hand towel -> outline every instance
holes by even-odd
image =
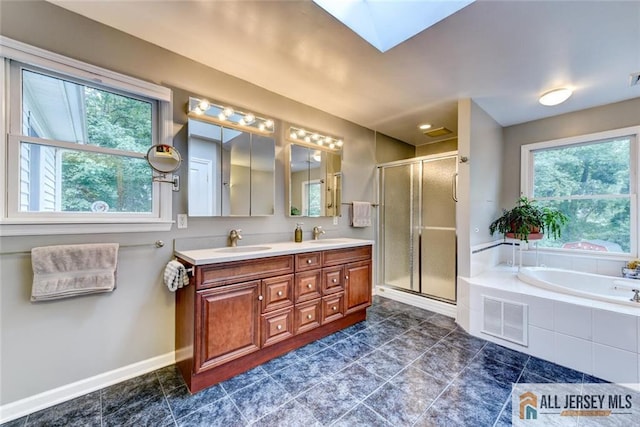
[[[371,214],[371,210],[372,206],[369,202],[365,202],[354,201],[352,204],[352,227],[366,227],[372,225]]]
[[[116,279],[117,257],[119,245],[115,244],[86,244],[50,246],[33,248],[31,252],[32,266],[34,275],[32,285],[31,301],[42,301],[102,292],[112,292],[116,286]]]
[[[172,260],[166,265],[164,273],[164,282],[170,291],[175,292],[178,288],[189,285],[189,278],[186,269],[183,264],[176,260]]]

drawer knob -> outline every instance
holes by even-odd
[[[312,284],[310,283],[308,283],[307,286],[308,289],[311,289],[312,288]]]
[[[263,296],[261,294],[258,298],[259,301],[262,301],[263,300]]]
[[[277,294],[277,296],[282,296],[283,294],[283,292],[282,291],[278,291]]]
[[[335,278],[333,278],[332,281],[333,283],[337,283],[337,279]]]
[[[348,280],[349,278],[348,274],[347,276],[346,274],[345,279]]]
[[[312,315],[310,314],[308,314],[307,317],[307,319],[312,319]]]
[[[337,309],[337,306],[333,306],[332,309],[334,311],[338,310]]]
[[[277,325],[277,330],[281,330],[282,329],[282,325]]]
[[[311,259],[307,259],[307,264],[311,264],[312,262],[312,260]]]

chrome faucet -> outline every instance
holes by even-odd
[[[632,293],[633,291],[635,293],[633,297],[629,300],[638,303],[640,303],[640,289],[632,289]]]
[[[229,234],[229,239],[230,245],[231,247],[235,247],[237,246],[237,242],[238,240],[242,240],[242,237],[240,233],[243,230],[239,229],[232,229]]]
[[[313,229],[312,234],[313,240],[318,240],[320,235],[325,233],[321,226],[315,226]]]

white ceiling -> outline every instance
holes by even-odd
[[[500,124],[506,126],[640,96],[640,86],[630,87],[630,73],[640,72],[640,1],[580,0],[567,1],[479,0],[388,51],[381,53],[310,0],[270,1],[185,1],[51,0],[51,2],[274,92],[415,145],[436,141],[423,135],[417,128],[418,123],[429,122],[435,127],[445,126],[457,133],[457,99],[471,98]],[[537,96],[551,88],[569,85],[576,91],[566,103],[554,107],[543,107],[537,103]]]

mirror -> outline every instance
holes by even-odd
[[[188,216],[265,216],[274,214],[275,184],[275,142],[273,138],[206,121],[188,118],[189,171],[188,184],[189,188],[188,203]]]
[[[150,166],[157,172],[165,174],[174,172],[181,166],[182,158],[178,150],[172,146],[164,144],[158,144],[150,147],[146,155],[146,159]]]
[[[341,156],[338,152],[325,150],[315,147],[291,143],[290,146],[289,167],[289,216],[317,217],[330,216],[340,216],[341,198]]]

